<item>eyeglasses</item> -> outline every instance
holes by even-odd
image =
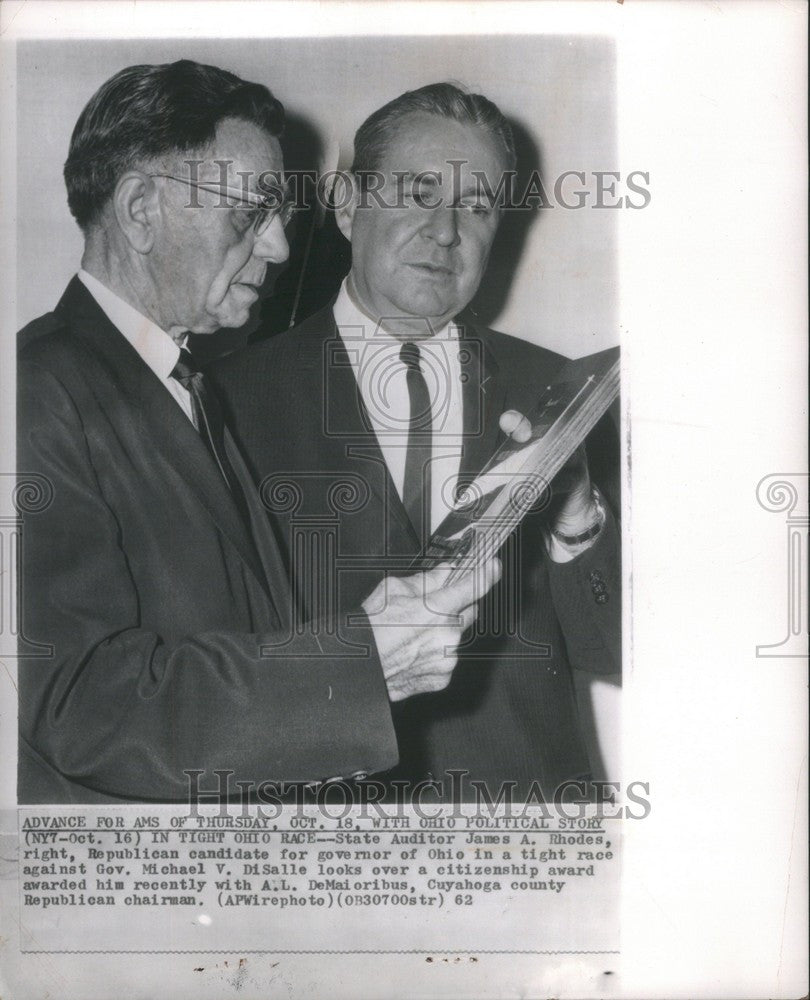
[[[264,233],[275,218],[279,218],[283,228],[288,225],[295,213],[295,203],[291,196],[289,183],[278,185],[266,185],[261,195],[212,182],[198,182],[182,177],[161,173],[154,173],[147,176],[176,181],[198,190],[202,190],[217,194],[233,203],[226,206],[234,213],[234,225],[242,235],[252,228],[256,237]]]

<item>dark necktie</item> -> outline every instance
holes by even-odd
[[[407,369],[406,377],[410,403],[410,417],[403,489],[403,503],[421,541],[425,541],[430,534],[432,425],[431,401],[426,381],[420,365],[420,349],[415,343],[403,343],[400,352],[400,359]]]
[[[215,395],[208,386],[204,376],[197,366],[191,354],[185,349],[181,349],[178,361],[171,373],[171,377],[175,379],[188,391],[191,398],[193,414],[198,431],[234,499],[244,521],[249,527],[250,519],[243,491],[227,456],[224,444],[224,421],[219,403]]]

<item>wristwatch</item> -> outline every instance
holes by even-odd
[[[568,535],[552,528],[551,533],[555,539],[569,546],[579,545],[591,540],[599,534],[606,520],[605,509],[602,502],[601,495],[596,487],[592,485],[591,490],[592,499],[597,511],[596,521],[584,531],[575,535]]]

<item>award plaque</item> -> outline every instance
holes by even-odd
[[[617,397],[620,384],[619,348],[615,347],[566,363],[550,384],[542,387],[536,407],[526,415],[531,424],[531,435],[524,443],[509,439],[500,446],[478,476],[461,491],[455,507],[433,535],[419,563],[420,568],[428,568],[442,562],[454,565],[448,583],[473,570],[499,549],[529,511],[541,508],[550,501],[552,481]]]

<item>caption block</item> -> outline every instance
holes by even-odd
[[[429,816],[412,813],[396,817],[366,814],[358,807],[336,817],[322,809],[268,816],[260,812],[189,814],[173,807],[68,809],[28,808],[19,810],[21,919],[24,951],[324,950],[427,951],[436,949],[462,951],[614,952],[618,947],[618,905],[621,821],[597,816],[493,815],[465,815],[449,809]]]

